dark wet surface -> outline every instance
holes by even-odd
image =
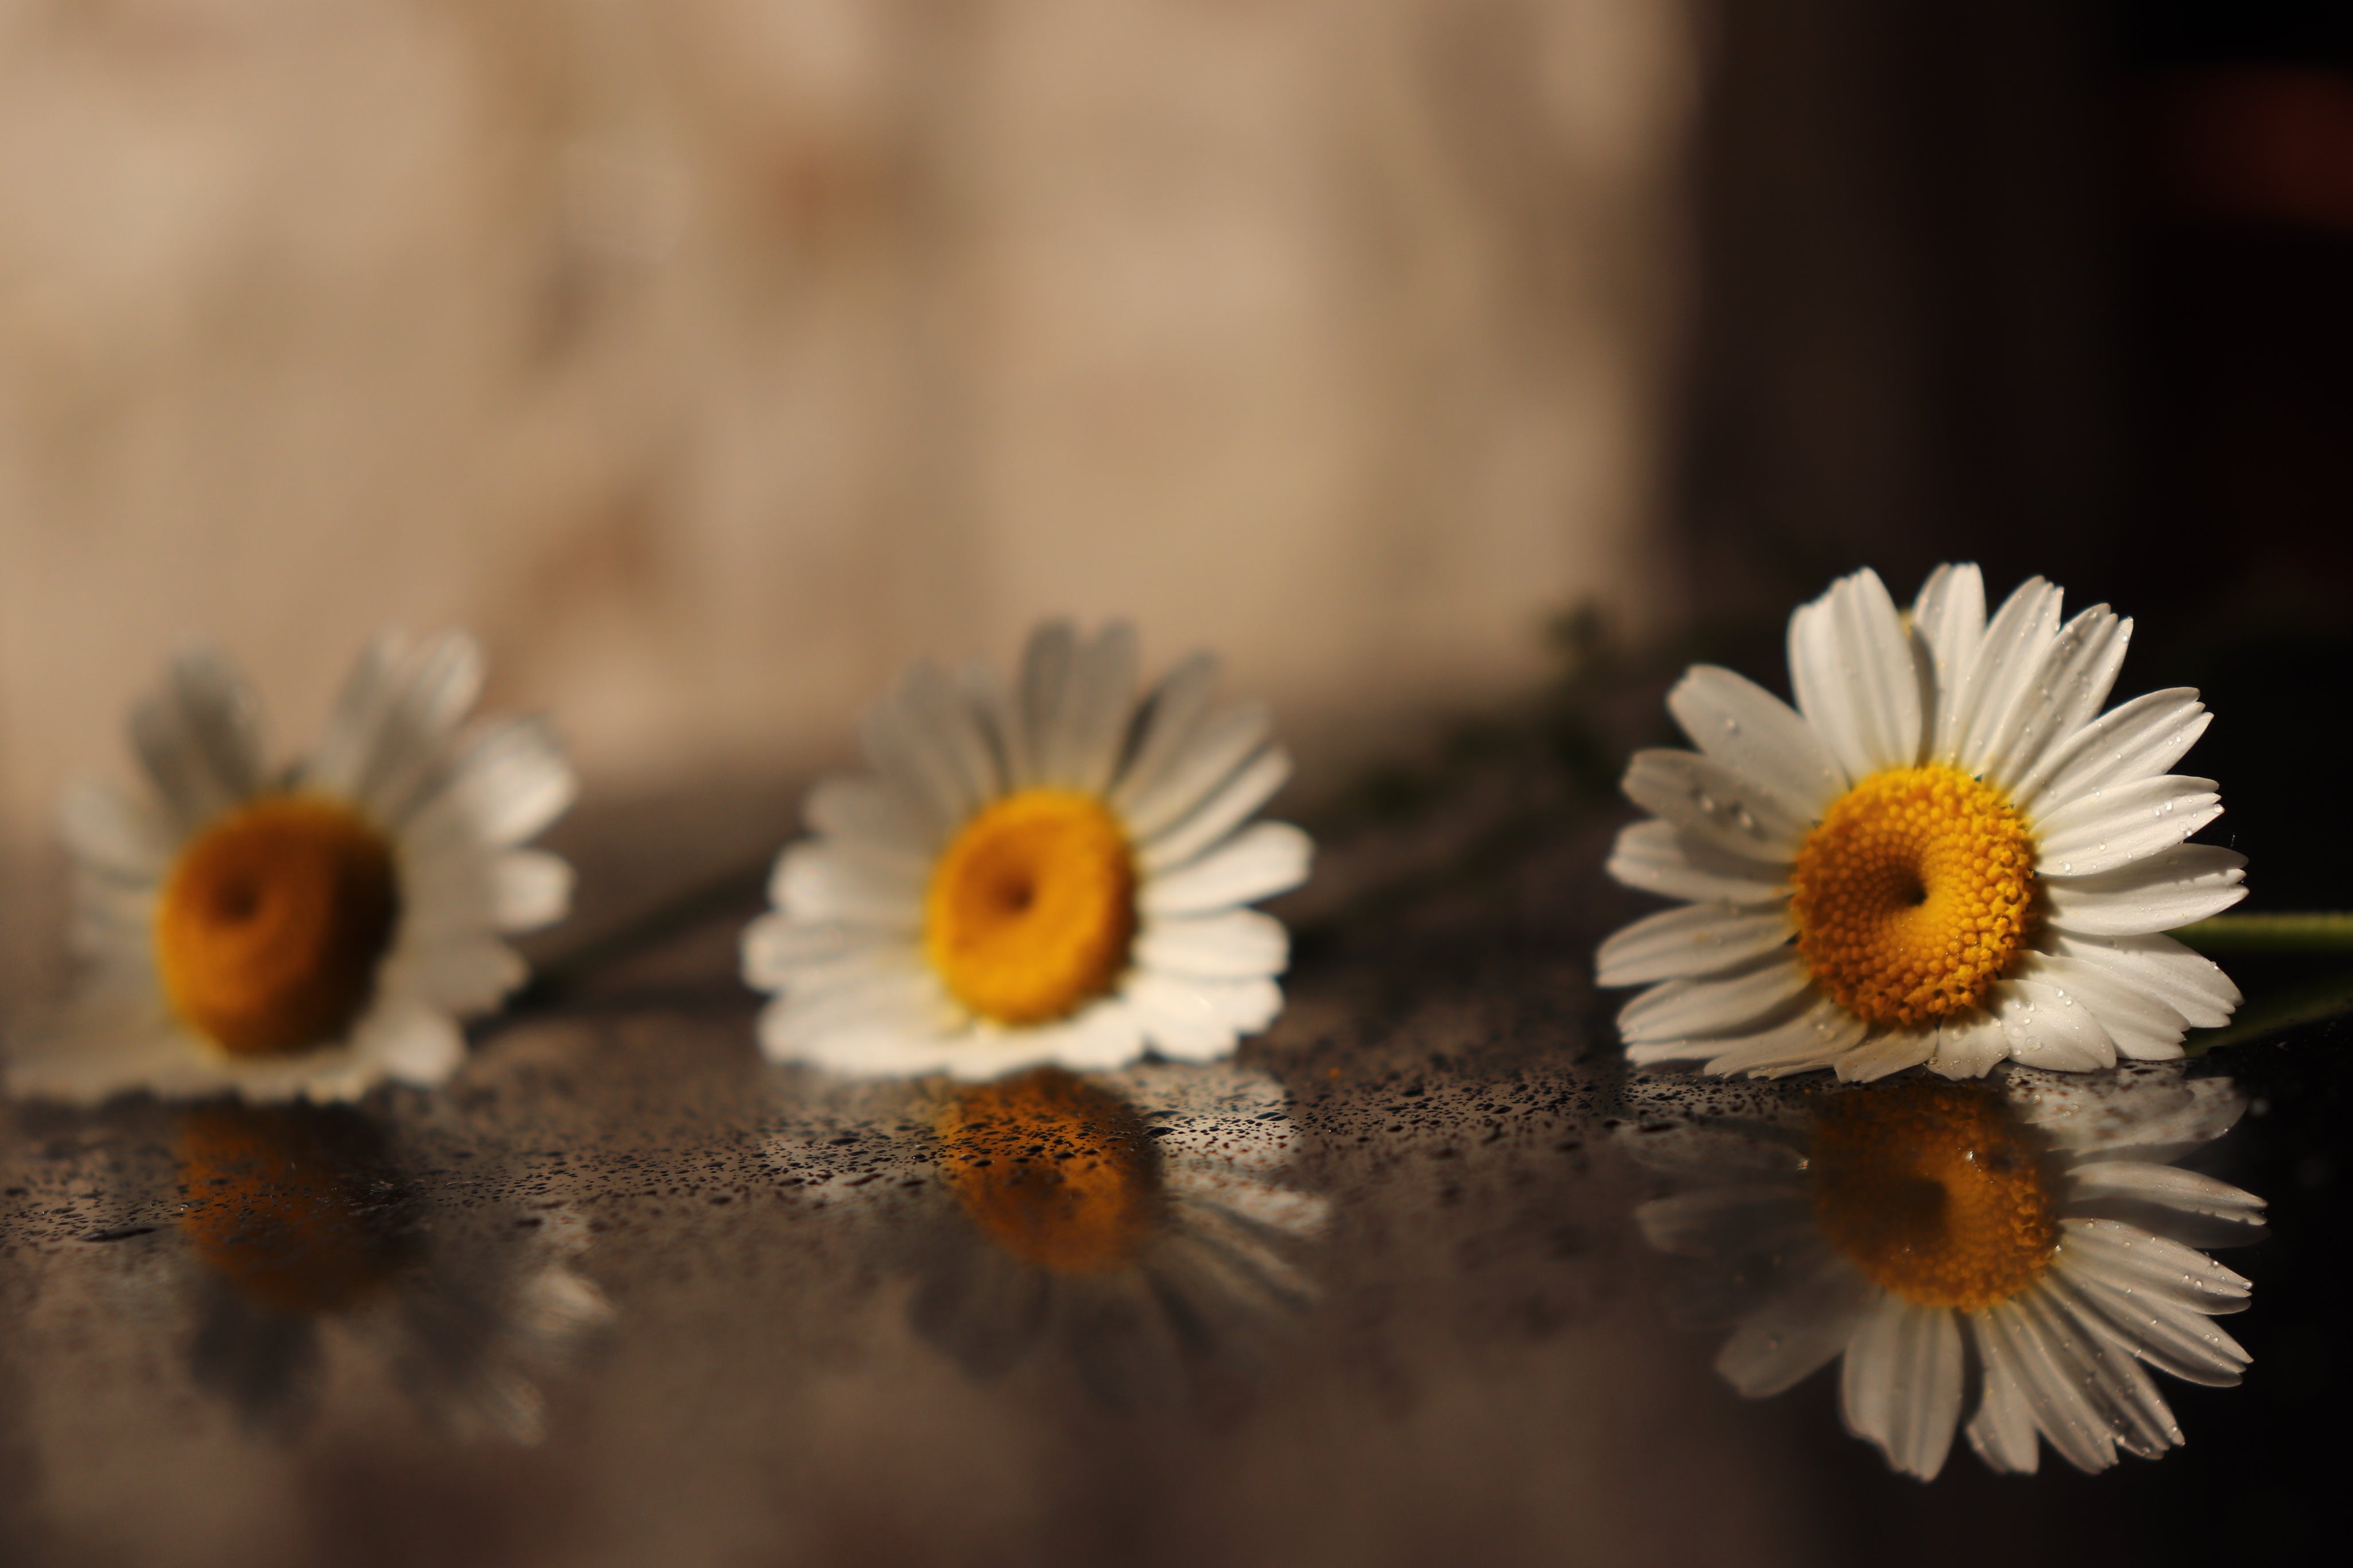
[[[136,1100],[97,1112],[12,1107],[0,1154],[0,1555],[12,1564],[1124,1563],[2065,1563],[2307,1552],[2333,1525],[2349,1360],[2339,1300],[2348,1230],[2337,1198],[2353,1092],[2345,1027],[2328,1023],[2217,1052],[2193,1070],[2234,1079],[2252,1110],[2199,1166],[2271,1200],[2269,1238],[2227,1256],[2253,1283],[2253,1309],[2227,1321],[2254,1361],[2240,1388],[2164,1384],[2188,1447],[2084,1477],[2046,1451],[2037,1477],[1994,1477],[1961,1447],[1933,1485],[1901,1478],[1841,1428],[1833,1373],[1764,1402],[1743,1401],[1710,1368],[1719,1334],[1675,1328],[1659,1305],[1669,1277],[1631,1217],[1662,1185],[1620,1148],[1630,1101],[1584,955],[1641,904],[1597,872],[1617,811],[1594,787],[1584,736],[1473,736],[1447,783],[1400,774],[1332,817],[1317,882],[1281,910],[1301,933],[1286,1015],[1236,1063],[1279,1096],[1282,1146],[1258,1177],[1311,1207],[1267,1210],[1236,1290],[1211,1268],[1085,1290],[975,1269],[989,1246],[937,1155],[937,1090],[842,1088],[758,1061],[733,940],[754,903],[723,899],[654,951],[579,973],[479,1034],[473,1062],[441,1093],[379,1092],[353,1113],[186,1111]],[[2251,994],[2310,977],[2291,966],[2248,976]],[[596,877],[592,820],[573,849]]]

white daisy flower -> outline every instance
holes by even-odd
[[[1966,1429],[1972,1447],[1995,1470],[2034,1471],[2040,1436],[2079,1469],[2102,1470],[2122,1451],[2150,1458],[2184,1439],[2147,1367],[2202,1384],[2234,1384],[2250,1358],[2211,1318],[2245,1308],[2248,1281],[2193,1247],[2259,1239],[2263,1199],[2168,1163],[2230,1128],[2244,1105],[2226,1079],[2185,1081],[2178,1069],[2128,1068],[2113,1079],[2071,1079],[2014,1068],[1992,1083],[1946,1084],[1931,1078],[1803,1095],[1810,1110],[1789,1115],[1702,1116],[1683,1125],[1630,1129],[1623,1137],[1645,1162],[1675,1172],[1691,1189],[1641,1205],[1636,1218],[1653,1247],[1704,1263],[1696,1315],[1737,1322],[1715,1365],[1743,1395],[1769,1397],[1841,1356],[1843,1417],[1899,1471],[1931,1479],[1946,1460],[1974,1360],[1978,1405]]]
[[[1329,1202],[1284,1184],[1295,1141],[1282,1087],[1265,1075],[1221,1065],[1142,1064],[1116,1073],[1083,1076],[1040,1067],[983,1085],[914,1089],[896,1117],[870,1105],[867,1115],[772,1139],[769,1158],[802,1186],[808,1202],[867,1218],[884,1268],[917,1277],[913,1325],[976,1376],[1001,1374],[1045,1342],[1066,1356],[1097,1394],[1117,1404],[1180,1394],[1188,1372],[1213,1358],[1248,1356],[1314,1291],[1287,1254],[1324,1232]]]
[[[804,807],[813,835],[783,853],[771,885],[775,910],[745,931],[742,955],[746,984],[779,994],[759,1025],[766,1055],[874,1077],[944,1071],[972,1080],[1049,1061],[1082,1070],[1119,1067],[1152,1049],[1177,1060],[1219,1058],[1278,1015],[1289,939],[1279,921],[1246,907],[1305,879],[1312,845],[1296,826],[1249,819],[1288,777],[1290,763],[1260,705],[1212,706],[1215,660],[1196,655],[1136,700],[1136,638],[1123,623],[1082,644],[1067,623],[1048,624],[1030,637],[1014,693],[976,665],[954,679],[924,662],[866,715],[861,740],[872,774],[822,782]]]
[[[181,1195],[174,1262],[196,1304],[198,1322],[189,1352],[195,1381],[227,1399],[250,1426],[284,1429],[299,1425],[322,1384],[329,1357],[346,1354],[386,1372],[432,1420],[457,1434],[535,1444],[544,1436],[543,1380],[565,1368],[613,1316],[603,1292],[573,1266],[589,1244],[586,1221],[562,1205],[422,1208],[377,1126],[350,1107],[216,1105],[184,1112],[177,1152]]]
[[[1601,985],[1649,985],[1619,1016],[1630,1062],[1701,1059],[1713,1073],[1784,1074],[1832,1066],[1842,1079],[1872,1079],[1925,1063],[1947,1077],[1979,1076],[2002,1058],[2073,1071],[2179,1056],[2185,1030],[2225,1023],[2241,994],[2216,965],[2160,932],[2213,915],[2242,898],[2242,856],[2184,840],[2221,813],[2213,781],[2168,773],[2211,721],[2191,689],[2158,690],[2102,713],[2133,625],[2100,605],[2061,622],[2061,589],[2036,578],[2020,587],[1989,622],[1978,569],[1947,565],[1932,574],[1907,616],[1867,569],[1793,614],[1788,642],[1797,710],[1729,669],[1694,666],[1670,692],[1669,707],[1698,751],[1651,750],[1635,755],[1622,786],[1653,817],[1623,830],[1608,866],[1618,880],[1688,903],[1634,922],[1601,944],[1596,975]]]
[[[448,1078],[465,1055],[458,1018],[491,1010],[528,976],[523,960],[500,938],[556,921],[568,906],[572,872],[559,858],[519,847],[565,810],[575,779],[550,730],[533,719],[463,728],[480,686],[480,656],[470,639],[450,634],[415,647],[395,635],[380,638],[356,666],[310,760],[276,773],[267,767],[256,699],[240,676],[206,652],[177,658],[162,690],[133,710],[131,738],[155,790],[152,800],[87,784],[69,795],[60,824],[78,877],[74,945],[92,971],[73,1004],[19,1039],[7,1075],[12,1092],[89,1102],[142,1088],[165,1095],[237,1094],[255,1100],[353,1099],[384,1079],[427,1087]]]

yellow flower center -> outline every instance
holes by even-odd
[[[1799,850],[1790,883],[1799,951],[1822,991],[1873,1025],[1915,1026],[1974,1006],[2008,969],[2029,935],[2033,918],[2034,850],[2022,816],[1997,789],[1947,766],[1887,770],[1865,778],[1832,805]]]
[[[353,1023],[372,995],[377,964],[390,944],[398,916],[398,889],[390,846],[347,807],[315,796],[290,795],[265,797],[221,817],[184,847],[164,886],[155,923],[156,957],[164,991],[180,1017],[231,1054],[266,1057],[300,1051],[339,1037]]]
[[[963,1092],[944,1108],[936,1121],[941,1163],[967,1215],[991,1241],[1021,1261],[1062,1273],[1102,1273],[1129,1264],[1159,1221],[1163,1199],[1158,1150],[1141,1118],[1128,1102],[1060,1068],[1041,1068]]]
[[[258,1302],[282,1311],[307,1315],[341,1310],[362,1300],[406,1264],[415,1253],[416,1234],[375,1128],[349,1109],[214,1105],[185,1113],[179,1143],[180,1184],[189,1205],[179,1218],[196,1256]]]
[[[1003,798],[973,816],[945,850],[934,868],[926,897],[926,946],[929,959],[952,993],[975,1013],[1002,1024],[1029,1025],[1055,1020],[1111,988],[1126,963],[1136,924],[1134,859],[1124,829],[1109,810],[1091,795],[1064,790],[1029,789]]]
[[[2037,1148],[1998,1095],[1980,1087],[1914,1079],[1883,1089],[1841,1094],[1827,1104],[1812,1135],[1809,1164],[1815,1214],[1824,1235],[1874,1283],[1917,1305],[1976,1311],[2010,1299],[2038,1279],[2055,1251],[2058,1231],[2054,1200]]]

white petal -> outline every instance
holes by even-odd
[[[1037,626],[1025,646],[1010,711],[1013,732],[1008,738],[1008,753],[1016,785],[1025,787],[1046,783],[1051,763],[1050,751],[1058,736],[1076,647],[1076,630],[1069,620],[1053,620]]]
[[[2090,1007],[2124,1057],[2144,1060],[2171,1059],[2181,1055],[2180,1044],[2186,1025],[2179,1013],[2147,993],[2134,987],[2112,971],[2080,959],[2031,952],[2019,971],[2021,976],[2047,983]]]
[[[746,984],[757,989],[775,991],[809,977],[830,973],[847,963],[867,962],[879,968],[888,960],[908,964],[921,962],[917,946],[905,937],[837,924],[798,921],[777,911],[756,918],[744,931],[742,940],[742,973]]]
[[[264,769],[259,703],[239,673],[208,649],[195,649],[176,657],[170,665],[163,689],[134,707],[131,725],[133,745],[161,795],[187,831],[253,794],[259,787]]]
[[[2242,1000],[2241,992],[2215,963],[2169,937],[2157,933],[2107,936],[2053,931],[2042,940],[2050,952],[2110,972],[2126,986],[2179,1014],[2192,1027],[2216,1027],[2224,1025]]]
[[[516,849],[501,853],[491,867],[493,882],[492,921],[498,930],[513,933],[536,930],[562,919],[567,911],[574,881],[572,868],[559,857],[540,850]]]
[[[1769,1397],[1787,1390],[1841,1353],[1856,1332],[1878,1292],[1844,1259],[1831,1254],[1795,1279],[1789,1287],[1742,1322],[1720,1350],[1715,1362],[1717,1371],[1741,1394],[1751,1398]]]
[[[2085,1398],[2114,1444],[2141,1458],[2154,1458],[2180,1440],[2180,1434],[2159,1392],[2102,1313],[2085,1309],[2063,1270],[2053,1270],[2018,1303],[2042,1328],[2045,1341],[2064,1365],[2072,1364]]]
[[[1963,675],[1969,667],[1985,629],[1986,605],[1981,573],[1974,563],[1939,565],[1930,574],[1914,605],[1911,626],[1935,691],[1935,703],[1923,709],[1926,726],[1922,754],[1936,758],[1949,754],[1956,743],[1954,708]]]
[[[459,727],[479,695],[483,672],[480,650],[470,637],[447,632],[402,653],[391,666],[373,669],[367,678],[377,680],[380,700],[370,715],[372,726],[348,749],[358,765],[348,793],[378,821],[398,825],[426,804],[441,779]]]
[[[1779,1025],[1739,1037],[1675,1043],[1671,1047],[1629,1047],[1628,1060],[1637,1066],[1683,1057],[1704,1057],[1705,1071],[1721,1077],[1745,1073],[1766,1078],[1830,1067],[1865,1038],[1869,1026],[1831,998],[1823,997]]]
[[[2119,672],[2132,629],[2132,621],[2116,616],[2105,605],[2086,609],[2060,628],[2043,652],[2028,684],[1984,744],[1985,777],[2006,788],[2032,774],[2042,760],[2065,745],[2098,710]]]
[[[2177,1071],[2154,1070],[2089,1080],[2061,1078],[2030,1085],[2028,1075],[2015,1075],[2010,1087],[2011,1106],[2062,1150],[2082,1155],[2115,1155],[2129,1150],[2141,1159],[2162,1162],[2227,1132],[2245,1109],[2245,1097],[2226,1079],[2183,1079]]]
[[[1197,652],[1175,667],[1142,701],[1134,719],[1134,747],[1108,796],[1115,808],[1132,816],[1133,803],[1157,785],[1167,765],[1186,750],[1197,724],[1207,712],[1220,667],[1214,656]]]
[[[1835,1064],[1837,1076],[1841,1081],[1870,1082],[1927,1062],[1935,1051],[1938,1037],[1935,1028],[1886,1029],[1841,1057]]]
[[[1984,1313],[1969,1313],[1967,1317],[1983,1371],[1981,1404],[1967,1430],[1971,1445],[1981,1459],[1998,1472],[2032,1474],[2038,1468],[2039,1443],[2033,1415],[2005,1338],[1992,1330]]]
[[[1676,829],[1672,823],[1653,818],[1631,823],[1620,831],[1606,869],[1622,885],[1665,897],[1696,901],[1715,900],[1747,906],[1785,901],[1788,889],[1774,869],[1749,859],[1725,855]]]
[[[1253,910],[1232,910],[1201,917],[1157,919],[1147,922],[1135,942],[1133,960],[1140,968],[1165,973],[1214,978],[1256,978],[1282,973],[1288,963],[1288,934],[1282,924],[1272,917]]]
[[[1225,708],[1198,723],[1151,779],[1124,793],[1124,815],[1131,832],[1140,841],[1154,837],[1189,814],[1265,746],[1272,723],[1263,704],[1248,701]]]
[[[878,777],[838,776],[823,780],[811,789],[803,805],[803,819],[812,833],[852,840],[877,853],[896,854],[927,864],[943,837],[939,826],[922,806],[909,800]]]
[[[893,748],[896,768],[916,770],[924,776],[929,797],[942,803],[950,820],[959,820],[1005,792],[1005,786],[992,742],[964,689],[934,664],[923,659],[904,673],[890,703],[892,719],[879,731],[881,744]]]
[[[2037,577],[2021,584],[1992,616],[1955,699],[1953,750],[1944,758],[1975,777],[1986,773],[1995,736],[2004,733],[2014,708],[2035,698],[2034,682],[2057,627],[2062,598],[2061,590]]]
[[[68,848],[82,864],[115,879],[153,884],[162,879],[177,848],[176,835],[151,806],[114,787],[90,781],[79,781],[69,786],[59,808],[58,830]]]
[[[2069,1172],[2071,1190],[2087,1202],[2106,1195],[2124,1196],[2190,1214],[2228,1220],[2256,1228],[2263,1226],[2265,1199],[2207,1175],[2167,1164],[2127,1160],[2091,1160],[2076,1163]]]
[[[2052,880],[2042,887],[2046,920],[2063,931],[2082,936],[2129,936],[2163,931],[2206,919],[2242,900],[2244,857],[2218,846],[2185,845],[2145,858],[2126,869],[2101,877]]]
[[[2116,1065],[2116,1046],[2089,1007],[2048,984],[2015,978],[1997,983],[1987,994],[1986,1005],[2005,1029],[2012,1059],[2028,1065],[2057,1071],[2089,1071]]]
[[[1168,976],[1140,973],[1132,974],[1122,988],[1142,1031],[1163,1055],[1180,1061],[1208,1061],[1231,1054],[1238,1041],[1238,1029],[1223,1016],[1218,1000],[1191,984]]]
[[[1798,708],[1852,780],[1887,767],[1909,765],[1918,761],[1922,731],[1921,676],[1915,651],[1894,605],[1875,573],[1865,569],[1836,582],[1828,593],[1793,616],[1789,630],[1789,659]]]
[[[2087,1400],[2073,1357],[2053,1343],[2038,1317],[2028,1310],[2028,1298],[2008,1301],[1979,1315],[1984,1331],[2001,1336],[2004,1355],[2040,1430],[2060,1454],[2081,1469],[2094,1472],[2114,1464],[2113,1439],[2106,1422]]]
[[[2034,819],[2055,805],[2107,787],[2165,773],[2196,742],[2211,721],[2193,689],[2180,688],[2147,693],[2105,713],[2051,751],[2016,787],[2012,795]]]
[[[2009,1056],[2009,1037],[2000,1019],[1980,1007],[1964,1015],[1941,1020],[1936,1031],[1936,1048],[1927,1064],[1933,1071],[1954,1080],[1979,1077]]]
[[[851,842],[837,840],[804,840],[786,849],[771,879],[771,901],[798,922],[830,922],[910,933],[923,928],[925,880],[900,859],[866,854]]]
[[[1947,1456],[1960,1407],[1963,1367],[1959,1326],[1949,1310],[1908,1304],[1889,1294],[1862,1320],[1847,1349],[1841,1377],[1842,1408],[1848,1429],[1877,1445],[1896,1471],[1933,1480]]]
[[[1757,780],[1775,792],[1796,816],[1812,818],[1848,787],[1849,780],[1819,736],[1796,711],[1757,684],[1727,669],[1704,665],[1693,667],[1668,694],[1668,707],[1695,746],[1736,773]]]
[[[2038,825],[2037,873],[2043,878],[2081,878],[2118,871],[2179,844],[2222,814],[2212,781],[2173,775],[2161,775],[2124,784],[2067,803],[2049,813]]]
[[[890,788],[921,809],[934,827],[951,827],[965,820],[989,798],[966,771],[962,743],[971,740],[969,731],[960,735],[934,729],[919,698],[911,704],[907,684],[868,708],[860,719],[860,745],[871,766]],[[919,665],[905,678],[908,684],[920,685],[926,679],[944,686],[947,679],[929,665]]]
[[[1279,790],[1291,775],[1292,764],[1288,752],[1279,746],[1270,746],[1253,757],[1182,819],[1141,845],[1137,859],[1146,871],[1157,871],[1182,864],[1227,837]]]
[[[446,1081],[466,1059],[464,1038],[453,1019],[446,1013],[414,998],[387,999],[371,1011],[355,1028],[351,1046],[353,1055],[394,1081],[427,1089]]]
[[[1812,982],[1807,971],[1794,961],[1776,959],[1746,973],[1725,978],[1672,980],[1652,987],[1630,1000],[1618,1015],[1620,1030],[1629,1046],[1689,1042],[1757,1027],[1807,990]]]
[[[1075,657],[1064,710],[1050,748],[1053,764],[1042,780],[1092,794],[1101,794],[1108,788],[1124,750],[1134,711],[1138,658],[1136,637],[1133,626],[1121,620],[1103,626],[1092,645],[1079,649]]]
[[[1138,907],[1146,917],[1204,914],[1263,899],[1297,886],[1307,879],[1313,850],[1312,842],[1303,831],[1285,823],[1258,822],[1185,867],[1149,878],[1142,891]]]
[[[862,1076],[889,1076],[940,1070],[956,1031],[955,1015],[929,973],[908,972],[876,978],[861,985],[831,988],[809,998],[789,991],[762,1013],[758,1032],[764,1054],[772,1061],[799,1060]]]
[[[429,835],[462,827],[480,842],[501,846],[517,845],[535,836],[567,808],[576,795],[577,779],[553,730],[542,720],[526,718],[505,721],[490,729],[457,760],[448,783],[420,808],[417,830]]]
[[[1793,858],[1811,823],[1795,815],[1772,791],[1696,752],[1661,749],[1638,752],[1630,762],[1621,787],[1630,800],[1698,840],[1725,853],[1775,866],[1787,866]]]
[[[404,943],[385,961],[380,984],[389,989],[415,994],[437,1009],[469,1016],[491,1010],[529,978],[529,967],[511,947],[489,935],[479,935],[420,944]]]
[[[1612,987],[1667,979],[1721,973],[1780,947],[1793,937],[1796,928],[1785,906],[1760,912],[1742,911],[1729,905],[1710,903],[1683,906],[1646,916],[1605,939],[1596,954],[1596,984]]]

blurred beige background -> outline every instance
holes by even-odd
[[[648,797],[701,775],[780,779],[845,756],[857,707],[913,654],[1007,656],[1039,614],[1134,615],[1154,666],[1205,642],[1229,652],[1235,683],[1273,698],[1314,777],[1396,740],[1429,714],[1510,694],[1542,675],[1546,616],[1592,599],[1637,628],[1658,610],[1652,525],[1683,282],[1680,171],[1693,93],[1686,14],[1667,0],[0,0],[0,830],[13,908],[48,903],[50,803],[69,775],[124,773],[121,708],[176,644],[209,636],[259,677],[282,747],[301,743],[362,639],[382,624],[470,626],[489,644],[496,703],[554,710],[607,798]]]

